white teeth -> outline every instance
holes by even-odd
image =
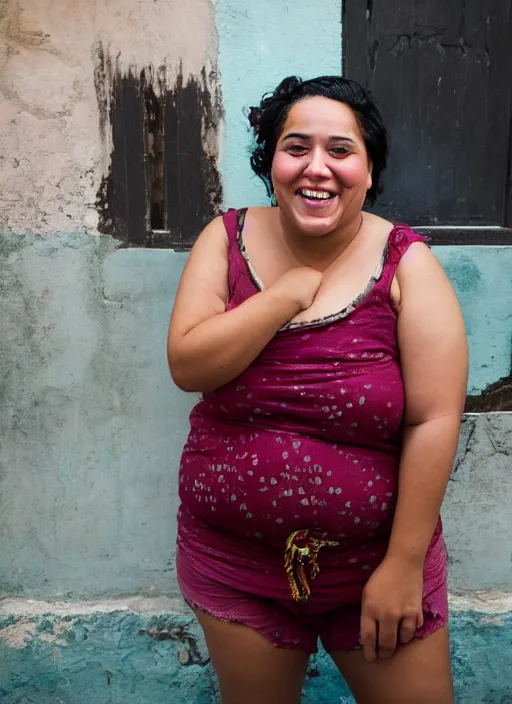
[[[302,189],[298,192],[303,196],[307,198],[322,200],[328,199],[332,197],[331,193],[327,191],[316,191],[308,189]]]

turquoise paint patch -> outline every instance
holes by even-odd
[[[341,30],[342,0],[304,0],[288,1],[262,0],[252,3],[242,3],[238,0],[217,0],[215,4],[216,25],[219,39],[219,66],[226,117],[224,141],[221,151],[221,171],[223,179],[224,201],[229,208],[269,203],[263,184],[252,173],[249,163],[249,151],[251,140],[247,120],[243,112],[246,107],[257,104],[263,93],[274,89],[281,79],[292,74],[305,78],[326,74],[341,74]]]
[[[40,629],[37,619],[18,619],[16,625],[0,622],[0,699],[3,704],[139,704],[146,702],[153,704],[178,704],[182,703],[209,704],[217,700],[217,685],[210,668],[206,667],[207,653],[201,643],[197,625],[188,618],[181,616],[144,617],[133,613],[113,613],[115,614],[59,618],[46,615],[41,622],[46,624],[51,620],[53,635],[49,638],[47,625]],[[25,645],[9,646],[14,640],[15,627],[27,633]]]
[[[470,293],[474,296],[479,295],[482,281],[482,276],[479,269],[474,262],[472,258],[469,254],[462,254],[462,256],[459,255],[457,262],[448,261],[445,267],[445,270],[453,285],[456,286],[459,292]]]
[[[462,308],[467,329],[470,352],[470,376],[468,388],[468,394],[480,394],[487,386],[511,373],[512,350],[512,247],[454,246],[433,248],[454,287]]]
[[[3,704],[142,704],[219,704],[218,687],[195,621],[183,616],[171,615],[151,617],[133,613],[118,612],[84,617],[76,616],[56,617],[51,615],[30,619],[12,619],[0,621],[0,698]],[[512,615],[487,615],[471,612],[455,612],[451,620],[452,654],[457,704],[504,704],[512,699]],[[353,699],[329,657],[323,651],[311,661],[303,693],[303,704],[353,704]],[[15,627],[27,633],[26,642],[13,646]]]
[[[166,338],[170,311],[186,255],[166,250],[121,250],[112,238],[74,234],[45,238],[27,235],[0,238],[2,334],[0,338],[0,374],[2,455],[0,465],[0,592],[45,598],[97,597],[103,594],[178,593],[174,575],[174,559],[177,501],[177,466],[188,428],[188,412],[194,402],[194,395],[186,396],[172,385],[166,358]]]

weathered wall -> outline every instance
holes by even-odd
[[[85,0],[80,4],[50,0],[0,0],[0,284],[2,335],[0,336],[0,594],[23,597],[21,604],[5,601],[0,615],[0,698],[9,703],[78,702],[84,681],[93,682],[98,701],[165,701],[173,687],[181,701],[214,702],[215,690],[209,671],[194,660],[197,633],[182,613],[173,571],[178,458],[187,430],[187,414],[194,400],[173,388],[164,353],[168,316],[186,254],[165,248],[167,234],[159,240],[149,232],[141,174],[141,100],[149,84],[170,112],[169,125],[181,135],[179,173],[186,171],[188,153],[195,169],[205,153],[210,176],[196,185],[202,206],[237,206],[264,201],[263,186],[252,177],[248,167],[249,134],[243,110],[285,75],[339,72],[341,66],[341,1],[319,0],[313,12],[309,0],[278,3],[265,0],[256,5],[238,0]],[[509,467],[512,413],[467,416],[444,511],[453,589],[512,588]],[[471,348],[470,394],[478,406],[488,386],[499,382],[499,398],[492,396],[491,408],[511,408],[512,248],[478,247],[438,248],[435,250],[455,286],[464,310]],[[466,604],[453,621],[459,689],[466,682],[474,694],[460,702],[489,701],[485,670],[492,672],[500,696],[509,696],[507,673],[499,675],[501,645],[510,636],[509,619],[491,616],[475,616]],[[67,621],[54,603],[36,609],[25,599],[91,598],[131,593],[153,598],[148,608],[138,603],[77,605]],[[306,689],[312,701],[333,701],[343,690],[326,688],[316,674],[329,671],[321,658]],[[179,222],[197,191],[189,170],[179,193]]]
[[[0,18],[3,156],[0,193],[3,334],[0,340],[3,445],[0,460],[0,590],[26,595],[55,596],[147,592],[174,593],[173,562],[177,464],[193,399],[178,392],[170,381],[165,358],[165,335],[172,301],[185,256],[170,250],[120,249],[126,241],[97,235],[112,207],[105,194],[133,208],[133,201],[120,191],[119,169],[133,180],[132,144],[120,155],[119,144],[134,126],[121,119],[119,102],[130,100],[141,90],[141,70],[158,75],[154,90],[168,90],[175,97],[181,81],[204,86],[204,70],[212,93],[226,97],[226,121],[219,119],[209,139],[217,140],[217,152],[222,151],[222,174],[227,203],[240,177],[251,183],[247,168],[249,135],[243,109],[290,71],[305,75],[341,70],[341,5],[323,0],[324,25],[316,11],[313,23],[307,0],[279,5],[280,21],[273,26],[265,21],[274,6],[242,6],[233,0],[181,2],[92,2],[79,4],[2,0]],[[283,43],[282,25],[288,25],[302,49],[295,61],[290,47]],[[129,244],[139,235],[136,225],[124,233]],[[123,107],[131,120],[136,100]],[[182,133],[182,143],[189,145],[189,133]]]
[[[186,80],[216,69],[218,47],[213,5],[209,0],[170,0],[147,3],[142,0],[85,0],[79,3],[68,1],[56,3],[49,0],[0,0],[0,132],[2,136],[2,167],[0,171],[0,224],[16,233],[31,232],[46,234],[74,231],[95,232],[98,222],[96,199],[102,177],[108,173],[112,145],[108,122],[110,84],[116,75],[135,74],[150,67],[163,72],[169,84],[175,82],[180,71]]]
[[[199,77],[205,67],[217,67],[223,82],[219,89],[227,104],[226,119],[218,132],[223,192],[228,205],[257,201],[264,190],[250,175],[246,158],[249,138],[243,109],[288,72],[306,75],[338,71],[341,60],[339,10],[330,2],[311,20],[307,2],[280,5],[278,23],[266,23],[269,8],[218,0],[215,9],[209,4],[155,3],[149,9],[139,3],[92,3],[73,11],[41,1],[24,5],[3,1],[1,26],[4,104],[0,113],[6,136],[3,163],[2,216],[5,226],[2,239],[4,333],[1,338],[2,435],[4,439],[0,461],[0,534],[4,540],[0,561],[0,588],[10,593],[49,597],[127,593],[175,593],[173,558],[176,498],[176,469],[193,399],[182,394],[170,382],[165,359],[165,332],[175,290],[185,255],[168,250],[126,249],[114,238],[95,234],[98,223],[95,194],[109,172],[109,141],[112,137],[113,72],[122,77],[146,68],[164,65],[169,86],[178,75]],[[452,561],[453,587],[504,586],[512,581],[510,560],[502,560],[505,541],[495,538],[511,531],[504,491],[491,489],[506,482],[508,414],[467,420],[469,450],[462,449],[463,463],[449,491],[445,514]],[[510,375],[512,318],[512,249],[494,247],[444,247],[436,251],[455,286],[465,313],[471,349],[470,395],[478,396],[488,385]],[[292,47],[283,40],[283,26],[296,27],[304,50],[291,62]],[[458,493],[487,497],[464,512]],[[469,554],[477,544],[488,570]],[[78,131],[72,118],[80,113],[83,125]],[[244,28],[253,28],[249,43]]]
[[[22,235],[3,241],[4,333],[0,340],[4,414],[2,420],[3,448],[0,469],[0,533],[4,541],[0,559],[0,589],[29,596],[88,596],[109,593],[176,593],[173,562],[178,460],[187,425],[187,412],[195,399],[176,390],[169,377],[165,355],[165,339],[169,310],[185,255],[166,250],[118,250],[110,238],[74,234],[46,239]],[[506,554],[512,541],[508,463],[512,448],[512,414],[491,414],[468,417],[461,440],[460,464],[449,492],[444,516],[452,561],[452,583],[457,589],[512,585],[512,563]],[[506,367],[492,366],[492,359],[502,361],[512,328],[512,249],[467,249],[463,256],[456,247],[435,250],[451,276],[464,309],[471,345],[471,390],[481,389],[491,373],[502,375]]]
[[[197,624],[190,616],[175,612],[174,605],[161,600],[85,604],[33,604],[10,602],[0,606],[0,696],[3,704],[142,704],[219,704],[217,684]],[[507,704],[512,696],[512,662],[503,654],[509,651],[512,634],[511,602],[501,599],[483,605],[475,600],[452,599],[451,631],[453,663],[457,704]],[[355,704],[347,688],[330,660],[323,651],[311,660],[303,692],[303,704]]]

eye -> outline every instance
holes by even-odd
[[[334,155],[335,156],[340,157],[347,156],[350,152],[344,147],[338,146],[340,147],[333,147],[332,146],[331,151]]]
[[[288,147],[288,152],[293,155],[298,156],[302,155],[306,153],[307,149],[305,146],[301,145],[292,145]]]

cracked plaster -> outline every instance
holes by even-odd
[[[450,585],[452,589],[461,590],[496,588],[512,589],[512,524],[509,498],[512,494],[512,475],[510,471],[512,452],[512,413],[469,414],[464,418],[457,457],[443,507],[443,518],[450,565]]]

